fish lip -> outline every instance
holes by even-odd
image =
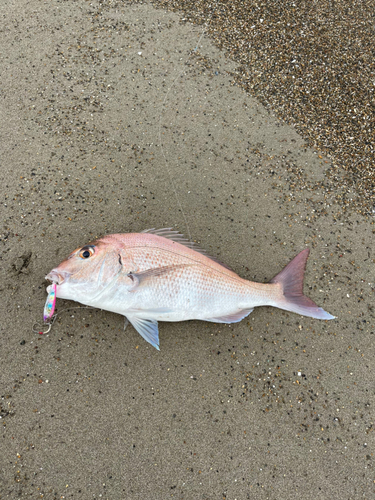
[[[63,283],[64,283],[65,279],[69,277],[70,275],[70,273],[68,273],[60,271],[52,270],[46,277],[45,275],[45,279],[50,281],[55,284],[60,285]]]

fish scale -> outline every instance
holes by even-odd
[[[273,280],[265,284],[245,280],[176,232],[169,229],[151,230],[140,233],[118,234],[107,235],[72,252],[67,259],[49,273],[46,278],[56,285],[56,296],[121,314],[126,317],[143,337],[159,350],[158,321],[181,321],[195,319],[214,322],[229,323],[238,322],[252,312],[255,306],[272,306],[314,318],[326,320],[335,318],[303,294],[303,277],[309,249],[302,250]]]

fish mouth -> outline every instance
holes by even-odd
[[[70,273],[67,273],[63,271],[52,270],[46,277],[45,275],[45,279],[50,281],[55,284],[60,285],[70,276]]]

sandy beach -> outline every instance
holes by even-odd
[[[0,428],[0,500],[10,499],[206,500],[211,499],[333,500],[370,499],[375,497],[374,452],[374,288],[374,218],[340,206],[340,201],[332,190],[332,158],[308,146],[304,138],[233,81],[237,65],[215,46],[201,26],[181,20],[181,15],[155,8],[151,3],[4,0],[0,48],[1,234]],[[304,292],[337,319],[320,321],[268,307],[258,308],[241,323],[229,325],[195,321],[160,324],[160,353],[146,343],[130,325],[125,331],[123,316],[57,299],[57,318],[48,334],[32,331],[35,323],[41,324],[48,282],[43,278],[75,249],[104,234],[133,232],[172,226],[245,278],[267,283],[300,251],[310,247]],[[346,189],[345,200],[358,197],[354,186]],[[335,167],[336,183],[346,176]]]

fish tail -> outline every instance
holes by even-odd
[[[316,305],[312,300],[303,294],[303,282],[306,263],[309,253],[309,249],[305,249],[298,254],[282,271],[269,282],[281,285],[282,291],[282,297],[277,299],[276,307],[302,315],[318,319],[327,320],[336,318]]]

